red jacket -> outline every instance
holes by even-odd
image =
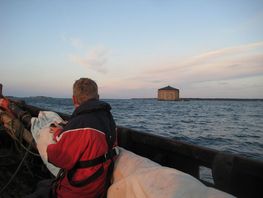
[[[74,111],[70,120],[62,132],[55,137],[57,143],[49,145],[47,149],[48,161],[65,170],[65,176],[59,180],[56,190],[57,197],[70,198],[96,198],[105,193],[105,184],[106,176],[111,160],[86,168],[76,168],[76,164],[80,162],[94,159],[106,154],[111,146],[109,144],[116,144],[116,126],[114,121],[110,112],[111,106],[103,101],[91,100],[93,101],[88,101],[81,105]],[[70,179],[74,182],[80,182],[88,178],[95,173],[100,171],[104,171],[94,180],[85,185],[77,186],[70,184]],[[68,173],[74,169],[75,171],[71,179]]]

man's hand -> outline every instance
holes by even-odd
[[[1,98],[0,101],[0,108],[2,108],[4,110],[9,111],[9,100],[5,98]]]
[[[50,124],[50,133],[53,133],[53,140],[57,142],[57,141],[56,137],[60,135],[60,133],[63,129],[64,128],[60,125],[61,124],[55,121],[54,123]]]

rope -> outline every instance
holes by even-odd
[[[23,138],[22,136],[23,132],[22,132],[24,128],[21,124],[19,127],[20,127],[19,130],[15,130],[15,135],[12,135],[13,139],[18,142],[21,147],[27,152],[35,156],[40,157],[40,155],[29,150],[22,144],[22,140]],[[14,120],[12,120],[9,124],[11,129],[13,129],[16,127],[13,127],[14,123]],[[31,145],[33,142],[32,140]],[[18,147],[17,150],[19,150]],[[9,130],[8,128],[7,130]]]
[[[40,157],[40,155],[29,150],[30,149],[26,147],[16,138],[15,137],[15,141],[17,141],[24,150],[29,153],[35,156]],[[31,145],[33,141],[29,144]]]
[[[0,190],[0,195],[5,191],[8,186],[13,180],[20,169],[27,156],[29,152],[28,152],[31,147],[33,140],[29,145],[22,160],[21,161],[16,170],[11,177],[4,187]]]
[[[40,157],[40,155],[29,150],[27,150],[29,149],[25,147],[22,143],[22,141],[21,143],[22,139],[21,139],[21,142],[17,137],[12,135],[12,138],[17,142],[18,142],[21,147],[26,151],[31,154],[35,156]],[[31,145],[33,142],[32,140]],[[17,150],[19,150],[18,147]],[[8,130],[7,128],[6,130]]]

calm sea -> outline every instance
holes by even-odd
[[[157,134],[158,135],[199,145],[231,153],[240,154],[250,158],[263,160],[263,101],[239,101],[217,100],[196,100],[173,102],[175,101],[159,101],[152,99],[108,99],[106,100],[112,107],[112,112],[117,124],[118,125],[149,133]],[[63,99],[40,97],[35,97],[31,98],[23,98],[27,103],[44,108],[69,114],[73,113],[73,107],[71,99]]]

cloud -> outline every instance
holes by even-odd
[[[61,40],[68,45],[69,45],[76,49],[80,49],[84,47],[85,45],[84,43],[80,38],[76,37],[70,37],[66,36],[66,34],[64,33],[60,35]]]
[[[262,74],[263,76],[263,42],[258,42],[256,43],[252,43],[245,45],[237,46],[211,51],[191,57],[189,57],[185,60],[177,61],[169,67],[162,67],[162,63],[159,63],[155,68],[150,70],[147,70],[142,74],[146,77],[150,77],[153,79],[163,79],[167,81],[175,82],[180,83],[195,83],[201,81],[223,80],[242,77],[247,77],[256,76]]]
[[[83,41],[82,43],[81,39],[77,38],[70,38],[69,40],[72,46],[79,49],[83,48],[84,46]]]
[[[108,60],[109,56],[109,49],[101,45],[95,46],[96,47],[87,46],[83,40],[77,37],[67,37],[63,34],[61,37],[62,40],[68,44],[66,45],[70,45],[75,52],[68,55],[70,61],[74,63],[82,66],[88,69],[101,73],[107,73],[106,64]]]
[[[195,57],[193,58],[196,60],[203,61],[208,59],[220,57],[225,56],[223,57],[234,55],[238,53],[239,54],[246,52],[247,52],[250,50],[258,49],[263,47],[263,42],[255,42],[257,43],[252,43],[244,45],[237,46],[226,48],[221,49],[207,52],[202,54]]]
[[[103,47],[96,47],[88,51],[83,55],[76,54],[72,54],[69,56],[71,61],[74,63],[81,65],[89,69],[102,73],[106,73],[107,71],[106,67],[105,69],[105,64],[106,64],[108,59],[109,51],[107,48]]]

